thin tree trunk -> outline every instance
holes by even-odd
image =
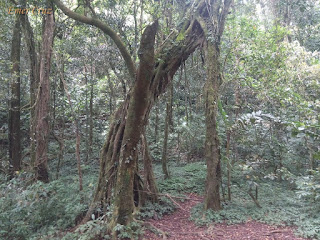
[[[187,127],[189,127],[189,120],[188,103],[188,99],[187,82],[187,75],[186,70],[185,63],[182,64],[183,68],[182,68],[184,72],[185,83],[184,90],[185,100],[184,104],[185,108],[186,124]],[[188,130],[186,142],[187,159],[187,163],[189,163],[191,158],[190,155],[190,139],[191,137]]]
[[[231,132],[229,129],[227,132],[226,153],[227,167],[227,182],[228,196],[228,200],[231,201],[231,169],[230,152],[230,142]]]
[[[158,140],[159,124],[159,106],[157,103],[155,107],[156,109],[155,124],[155,130],[154,128],[155,133],[154,134],[155,138],[155,142],[156,144]]]
[[[134,48],[132,49],[133,55],[132,53],[133,57],[133,60],[136,61],[137,57],[136,55],[138,46],[138,37],[139,33],[138,28],[138,23],[137,19],[138,11],[138,5],[137,1],[134,1],[133,4],[134,5],[133,8],[134,25]]]
[[[62,103],[62,111],[61,109],[62,114],[61,125],[62,125],[60,129],[60,137],[57,138],[57,140],[59,143],[59,147],[60,149],[58,157],[58,160],[56,174],[56,179],[60,178],[59,177],[59,174],[62,161],[63,163],[64,153],[64,136],[65,124],[64,113],[65,115],[64,107],[64,103]],[[62,96],[63,98],[63,95]]]
[[[87,164],[89,157],[90,146],[89,143],[89,112],[88,95],[88,83],[87,70],[85,66],[84,65],[84,69],[85,87],[86,85],[85,94],[85,107],[86,117],[85,132],[85,136],[86,150],[85,161]]]
[[[144,0],[140,0],[140,25],[139,23],[140,27],[140,33],[142,36],[143,26],[143,14],[144,4]]]
[[[162,160],[161,158],[162,166],[162,170],[164,175],[164,179],[170,178],[169,177],[169,175],[167,167],[167,145],[168,141],[169,127],[169,103],[167,103],[166,108],[166,115],[165,124],[164,139],[162,155]]]
[[[93,114],[94,116],[93,109],[94,90],[93,80],[94,78],[93,64],[94,65],[92,54],[92,52],[91,51],[90,66],[90,90],[89,109],[89,115],[90,113],[89,122],[89,156],[90,160],[93,152],[93,130],[94,126],[93,121]]]
[[[21,167],[21,144],[20,121],[20,56],[21,40],[21,36],[20,17],[16,14],[15,19],[12,41],[11,56],[12,67],[11,72],[12,76],[11,81],[11,93],[9,113],[9,150],[10,170],[10,174],[13,178],[14,171],[20,171]]]
[[[37,91],[39,84],[39,67],[33,31],[28,19],[28,15],[26,14],[24,15],[20,15],[24,34],[28,53],[30,61],[30,165],[33,166],[35,165],[36,157],[36,151],[35,153],[36,145],[36,115],[35,106],[37,95]]]
[[[51,101],[53,105],[52,107],[52,111],[50,112],[52,112],[51,123],[51,128],[53,131],[55,126],[56,110],[56,90],[57,80],[58,79],[54,78],[53,89],[53,91],[51,91],[52,96],[52,100]]]
[[[92,79],[92,75],[91,74],[90,91],[89,109],[89,115],[90,113],[89,120],[89,157],[90,159],[92,155],[93,139],[93,105],[94,91]]]
[[[108,82],[108,84],[110,92],[110,99],[109,103],[110,109],[109,107],[110,113],[111,115],[113,112],[113,107],[115,103],[115,95],[114,91],[113,82],[112,83],[111,78],[108,70],[106,70],[106,74]],[[125,94],[125,89],[124,92]]]
[[[48,158],[47,153],[48,149],[49,125],[49,112],[50,90],[50,84],[49,77],[51,61],[51,56],[53,43],[54,25],[54,18],[53,14],[49,14],[44,16],[44,31],[42,37],[42,49],[40,61],[40,69],[39,73],[40,75],[39,79],[40,79],[37,98],[35,106],[36,118],[36,159],[35,163],[36,175],[36,179],[45,182],[49,182],[48,165],[47,167]]]
[[[60,84],[59,89],[61,93],[62,102],[61,106],[62,118],[60,119],[61,123],[60,132],[60,137],[57,137],[57,141],[59,142],[60,151],[59,151],[57,167],[56,174],[56,179],[60,178],[59,177],[60,168],[63,161],[64,155],[64,147],[65,149],[64,140],[65,120],[65,114],[64,89],[63,85],[64,73],[64,63],[62,60],[61,65],[59,80],[60,78],[59,86]],[[60,56],[59,54],[59,59],[63,59],[63,54]]]
[[[173,80],[172,80],[169,87],[169,123],[170,131],[173,132],[173,95],[174,89]]]
[[[63,84],[64,90],[67,96],[68,100],[71,110],[74,120],[75,127],[76,131],[76,153],[77,165],[79,180],[79,191],[82,191],[83,187],[82,180],[81,161],[80,156],[80,144],[81,140],[79,128],[79,122],[75,114],[71,100],[71,97],[67,87],[67,85],[64,79],[64,75],[62,75],[64,66],[62,62],[62,65],[60,73],[61,78],[60,78]],[[63,61],[63,59],[60,60]]]

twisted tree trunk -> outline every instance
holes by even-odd
[[[208,1],[202,0],[195,2],[190,10],[186,15],[185,20],[178,31],[172,34],[159,50],[154,53],[154,37],[157,28],[155,23],[147,27],[142,37],[139,52],[140,64],[137,71],[124,45],[109,26],[96,18],[90,18],[76,13],[67,8],[58,0],[53,0],[64,13],[74,19],[97,27],[112,38],[118,47],[128,67],[130,76],[136,76],[134,86],[119,109],[115,113],[111,122],[107,139],[101,151],[100,164],[100,170],[98,184],[92,203],[82,223],[90,219],[92,213],[98,206],[106,211],[106,206],[110,204],[111,199],[115,199],[113,216],[108,226],[111,231],[116,224],[128,225],[133,219],[133,213],[135,206],[141,199],[134,201],[134,190],[141,187],[135,186],[140,181],[135,181],[138,175],[137,168],[137,146],[149,116],[149,112],[158,96],[164,92],[179,67],[197,47],[201,46],[205,47],[208,72],[208,77],[206,97],[207,113],[206,117],[207,121],[206,155],[208,167],[206,207],[209,208],[220,209],[219,194],[219,180],[220,162],[215,119],[217,113],[215,104],[217,99],[220,81],[219,56],[219,48],[220,38],[222,34],[225,20],[232,0],[221,1],[215,0]],[[218,40],[212,43],[205,39],[206,34]],[[215,203],[211,204],[213,198]],[[212,180],[214,184],[210,185]]]

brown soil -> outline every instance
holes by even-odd
[[[203,239],[208,240],[242,240],[246,239],[257,240],[286,240],[284,239],[293,240],[303,240],[304,238],[296,237],[293,233],[295,229],[291,227],[275,226],[249,220],[245,223],[229,225],[225,223],[212,224],[212,225],[205,227],[196,226],[193,222],[189,220],[191,208],[204,199],[196,194],[187,194],[188,201],[180,202],[176,202],[178,208],[173,214],[167,215],[158,220],[152,219],[147,220],[146,225],[149,228],[158,229],[161,233],[157,235],[149,230],[146,230],[142,240],[160,240],[164,239],[173,240],[199,240]]]

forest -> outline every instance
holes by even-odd
[[[97,240],[101,239],[178,240],[198,240],[287,239],[291,240],[320,239],[320,0],[0,0],[0,187],[0,239],[7,240]]]

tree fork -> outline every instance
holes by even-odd
[[[139,51],[141,61],[136,80],[135,87],[128,93],[126,98],[121,107],[116,111],[110,127],[108,136],[104,145],[101,151],[100,164],[100,171],[97,189],[93,200],[85,217],[82,222],[83,223],[89,220],[94,209],[99,205],[105,210],[105,206],[110,204],[110,200],[114,197],[116,201],[115,211],[113,215],[113,221],[110,225],[111,229],[117,223],[122,223],[126,224],[132,220],[133,198],[133,180],[135,165],[129,156],[133,157],[134,149],[139,141],[141,132],[146,123],[151,109],[158,96],[164,93],[173,76],[180,66],[196,48],[202,45],[204,38],[204,33],[199,23],[196,18],[189,18],[182,26],[179,31],[185,37],[177,39],[179,32],[174,32],[170,37],[171,41],[166,41],[156,53],[157,60],[151,67],[149,59],[154,52],[148,51],[148,53]],[[200,1],[195,7],[196,11],[190,10],[189,14],[196,16],[200,14],[205,7],[205,1]],[[123,192],[130,192],[130,205],[126,208],[121,208],[120,202],[126,203],[124,196],[118,196]],[[143,96],[148,97],[147,102],[137,106],[137,101],[146,101],[140,97]],[[147,45],[141,44],[142,49],[146,49],[152,47]],[[74,19],[74,16],[70,10],[66,14]],[[114,196],[111,196],[112,191],[115,187],[117,181],[117,187],[114,192]],[[133,138],[129,137],[133,132],[137,135]],[[76,20],[82,21],[84,19],[76,17]],[[145,56],[148,60],[144,64],[143,62]],[[144,69],[143,64],[148,69],[153,69],[151,71]],[[148,81],[140,79],[142,77],[149,80]],[[84,20],[83,22],[90,24]],[[97,27],[101,29],[99,24]],[[141,42],[145,41],[142,38]],[[151,76],[146,77],[146,74]],[[131,120],[131,123],[126,123]],[[61,1],[59,7],[61,6]]]

